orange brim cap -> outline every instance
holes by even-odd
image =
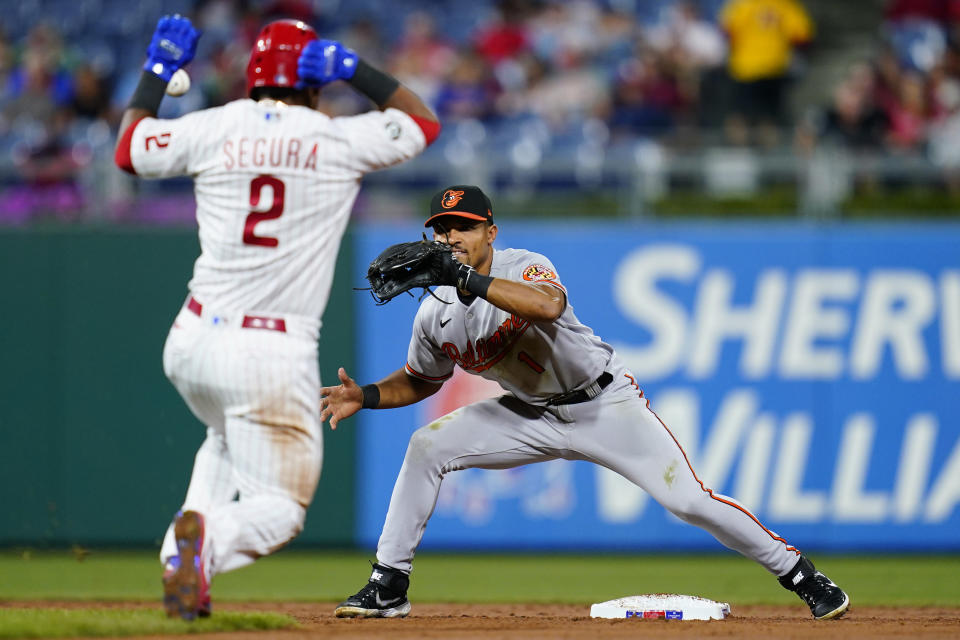
[[[437,218],[448,216],[456,216],[481,221],[485,221],[489,219],[487,216],[483,216],[468,212],[460,211],[444,211],[431,216],[425,223],[425,227],[431,227],[431,221]]]

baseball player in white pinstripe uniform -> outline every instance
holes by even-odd
[[[371,577],[363,588],[336,608],[337,617],[395,617],[407,615],[412,607],[406,597],[413,557],[434,507],[444,475],[467,468],[502,469],[559,458],[590,461],[616,471],[639,486],[680,519],[706,529],[722,543],[759,563],[804,599],[816,619],[836,618],[848,610],[849,598],[794,547],[768,529],[742,505],[703,486],[673,434],[652,411],[636,381],[611,348],[576,318],[558,272],[546,256],[519,249],[493,250],[497,231],[490,201],[477,186],[455,185],[435,194],[426,226],[434,228],[434,239],[452,246],[456,286],[437,286],[434,296],[426,296],[415,318],[405,365],[379,382],[360,387],[340,368],[341,385],[323,388],[321,419],[330,418],[331,426],[363,408],[385,409],[413,404],[435,393],[457,366],[474,375],[497,381],[506,393],[500,397],[476,402],[447,414],[413,434],[391,498]]]
[[[317,347],[321,316],[328,300],[338,248],[364,174],[413,158],[435,139],[440,129],[436,117],[415,94],[335,41],[319,40],[312,27],[290,20],[269,23],[257,37],[246,72],[249,97],[166,121],[155,116],[171,75],[192,59],[199,35],[186,17],[162,17],[149,47],[141,81],[123,117],[114,160],[124,170],[149,179],[189,174],[194,179],[201,254],[196,261],[187,299],[170,330],[163,353],[164,371],[193,412],[207,427],[207,437],[197,453],[187,495],[164,538],[161,551],[165,607],[169,616],[187,619],[210,614],[209,582],[216,574],[239,568],[282,547],[300,532],[321,472],[322,436],[317,400],[320,388]],[[345,80],[380,108],[354,117],[331,118],[315,110],[320,87],[335,80]]]

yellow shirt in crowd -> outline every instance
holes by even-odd
[[[729,70],[734,79],[745,82],[782,76],[790,64],[792,48],[795,44],[807,41],[813,36],[813,23],[802,6],[793,0],[732,0],[724,6],[720,20],[730,39]]]

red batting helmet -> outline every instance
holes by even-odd
[[[297,65],[299,56],[304,46],[318,37],[314,29],[302,21],[294,20],[278,20],[266,25],[260,32],[252,49],[247,68],[247,88],[248,94],[256,87],[294,87],[298,82]]]

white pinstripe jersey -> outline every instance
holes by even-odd
[[[194,179],[201,251],[188,289],[204,305],[229,313],[244,311],[301,315],[319,320],[328,300],[338,248],[364,174],[414,157],[426,147],[423,131],[406,113],[393,109],[334,119],[307,107],[286,105],[275,101],[241,99],[218,107],[195,112],[176,119],[145,118],[136,127],[130,144],[132,165],[139,177],[154,178],[189,175]]]
[[[408,353],[406,368],[408,375],[438,383],[450,377],[456,364],[468,372],[496,382],[523,401],[534,404],[543,404],[552,396],[584,387],[602,374],[615,356],[614,350],[577,319],[569,300],[560,318],[552,322],[531,323],[496,307],[485,300],[475,297],[468,306],[459,300],[454,286],[435,288],[436,296],[453,304],[445,304],[430,296],[424,299],[415,318]],[[550,283],[566,292],[552,263],[543,255],[519,249],[494,250],[490,276],[518,281]]]

